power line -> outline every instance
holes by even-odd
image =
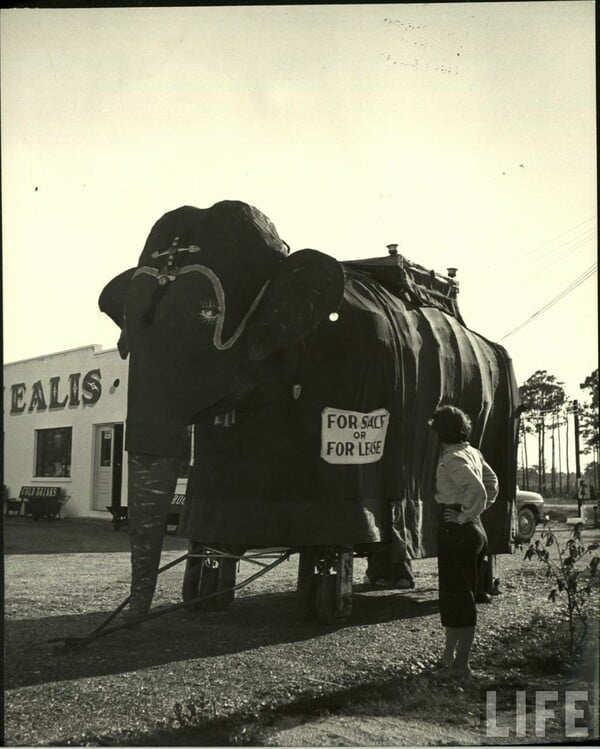
[[[543,253],[539,254],[539,252],[530,254],[530,259],[537,257],[541,259],[549,256],[565,248],[577,246],[595,238],[596,236],[596,227],[591,227],[572,235],[571,236],[552,246],[548,246]]]
[[[541,314],[546,311],[566,296],[594,274],[597,269],[597,263],[594,263],[568,286],[564,289],[556,296],[522,323],[516,327],[500,339],[502,341],[524,327]]]
[[[596,235],[595,228],[585,232],[549,249],[537,258],[532,255],[528,257],[521,257],[520,261],[522,266],[534,267],[542,265],[545,268],[550,267],[563,258],[583,246],[594,240]]]
[[[574,225],[565,231],[548,240],[547,240],[540,245],[533,249],[527,252],[522,255],[522,259],[528,258],[528,257],[533,255],[548,245],[565,236],[574,230],[585,224],[589,223],[591,221],[595,220],[595,215],[591,217]]]
[[[524,327],[541,314],[546,311],[561,300],[582,283],[594,274],[597,268],[597,264],[594,264],[589,268],[556,296],[526,320],[508,333],[499,340],[503,340]]]

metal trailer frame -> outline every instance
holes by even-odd
[[[299,563],[296,593],[299,613],[303,619],[315,618],[323,624],[337,624],[347,619],[352,611],[353,558],[365,555],[350,546],[321,546],[263,549],[251,549],[239,554],[223,549],[211,547],[200,542],[192,542],[187,559],[182,588],[183,601],[193,610],[224,610],[233,602],[236,588],[236,567],[242,561],[261,567],[265,572],[273,567],[262,560],[288,558],[294,553],[299,553]]]
[[[192,544],[192,550],[159,568],[159,574],[185,561],[186,567],[184,577],[182,602],[156,608],[138,619],[123,621],[110,625],[129,602],[129,596],[97,627],[85,636],[51,638],[47,642],[57,645],[57,649],[77,650],[102,637],[124,629],[137,629],[142,623],[183,609],[193,611],[226,609],[234,599],[235,593],[289,559],[295,553],[300,553],[297,592],[299,610],[305,618],[315,618],[322,623],[331,625],[340,624],[350,616],[352,608],[352,573],[354,556],[363,556],[365,552],[356,552],[350,547],[316,547],[253,549],[238,554],[200,544]],[[236,566],[241,562],[246,562],[260,569],[241,581],[236,582]]]

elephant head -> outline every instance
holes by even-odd
[[[177,460],[186,425],[229,410],[246,397],[268,397],[268,390],[283,382],[296,345],[340,307],[345,279],[341,265],[331,257],[307,248],[291,254],[269,219],[257,209],[239,201],[222,201],[207,209],[185,206],[164,214],[152,228],[135,269],[129,269],[108,283],[100,295],[99,306],[122,329],[119,347],[122,357],[129,356],[129,371],[126,445],[129,455],[129,507],[133,573],[131,610],[144,614],[150,604],[155,586],[166,511],[175,488]]]

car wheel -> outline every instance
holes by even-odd
[[[518,518],[518,527],[519,539],[523,541],[529,540],[533,537],[536,527],[536,521],[535,516],[532,510],[528,508],[523,508],[519,511]]]

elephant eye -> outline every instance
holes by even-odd
[[[220,313],[220,309],[216,304],[212,303],[205,303],[200,309],[199,313],[202,320],[207,321],[213,321],[218,317]]]

